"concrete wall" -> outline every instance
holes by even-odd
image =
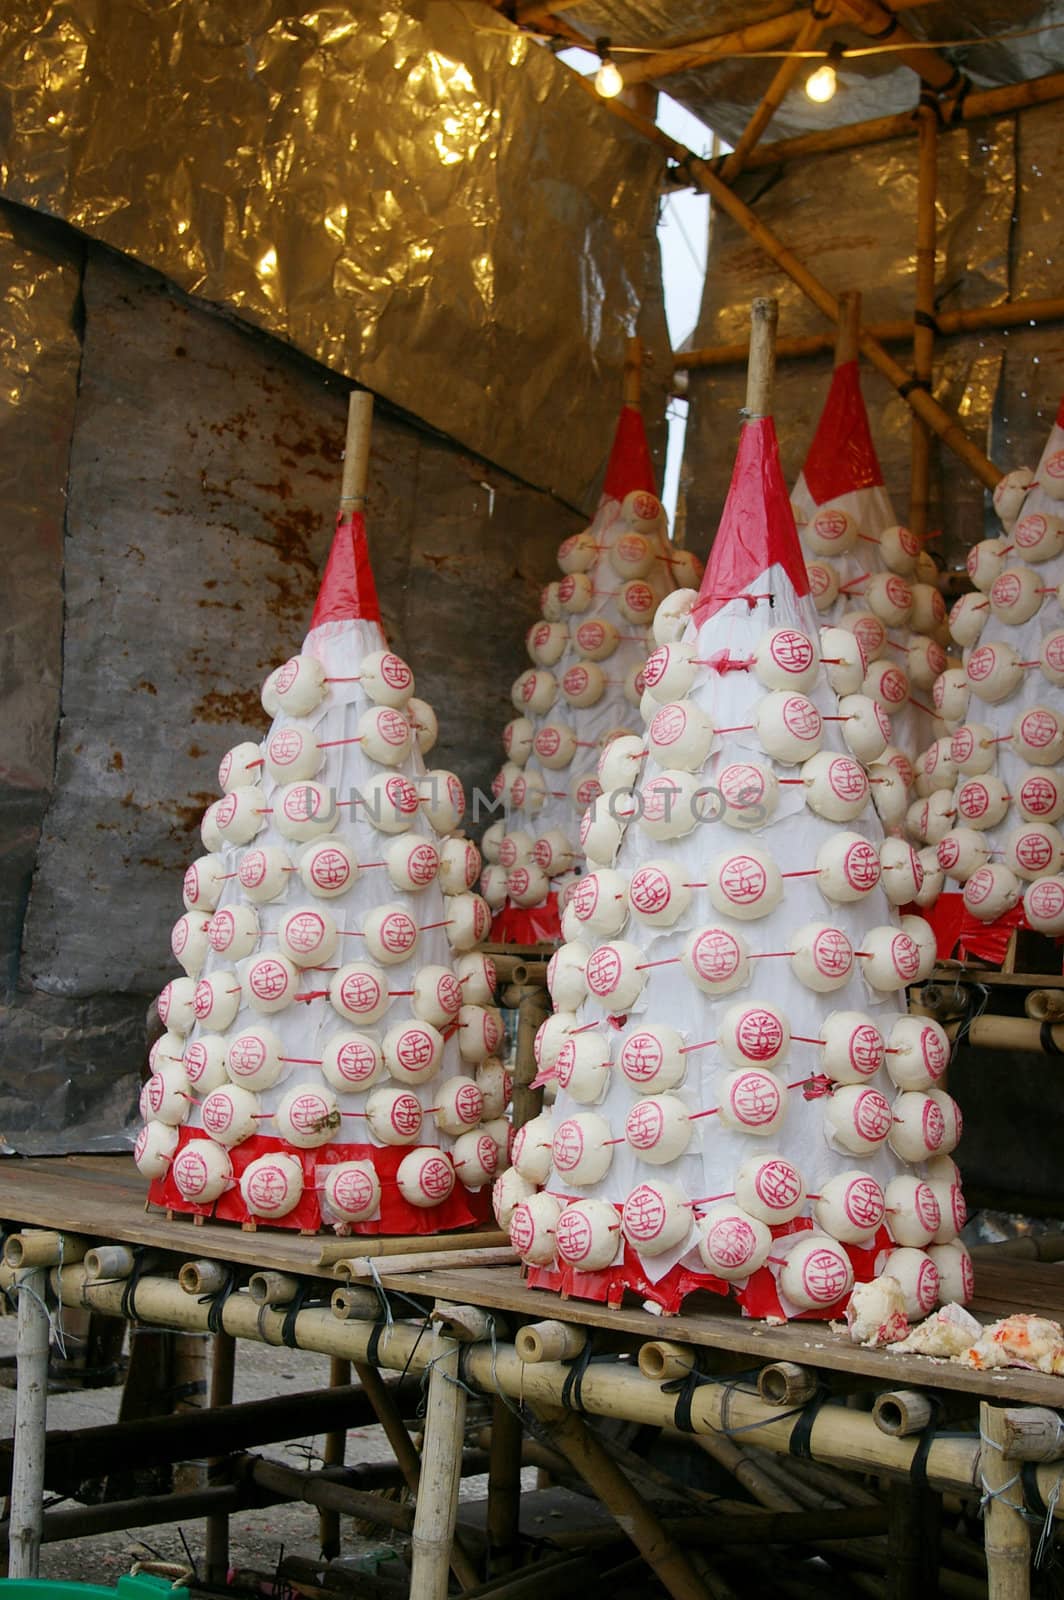
[[[128,261],[18,214],[0,233],[0,334],[23,362],[26,376],[0,407],[7,513],[0,521],[0,551],[10,590],[1,628],[9,718],[21,731],[0,762],[0,940],[8,973],[7,1001],[0,1013],[0,1129],[16,1149],[84,1148],[127,1120],[142,1059],[145,1008],[171,972],[167,934],[180,909],[180,870],[199,851],[198,816],[216,792],[216,763],[229,745],[265,729],[257,691],[267,671],[300,646],[333,528],[348,385],[285,347],[197,305]],[[386,630],[441,720],[434,763],[457,770],[468,788],[490,784],[511,681],[524,665],[523,637],[562,538],[582,524],[576,513],[401,417],[378,408],[373,439],[367,522]]]

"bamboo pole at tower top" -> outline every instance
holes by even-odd
[[[775,372],[775,347],[779,308],[777,300],[767,297],[758,297],[753,302],[751,310],[751,333],[746,392],[745,415],[748,420],[770,416]]]
[[[366,495],[373,409],[373,395],[367,390],[355,390],[350,393],[342,473],[340,503],[341,514],[363,509]]]
[[[933,375],[935,308],[938,130],[938,118],[934,109],[922,105],[917,112],[919,122],[916,212],[916,249],[915,298],[913,328],[913,381],[930,393]],[[909,525],[914,534],[921,537],[927,530],[931,488],[932,436],[926,421],[914,412],[912,419],[910,464],[911,468]]]
[[[833,366],[837,368],[857,360],[859,355],[859,340],[862,297],[859,291],[852,290],[839,293],[839,319],[835,341]]]

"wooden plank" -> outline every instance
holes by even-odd
[[[914,1355],[893,1355],[852,1345],[844,1335],[833,1332],[827,1324],[795,1322],[776,1327],[722,1311],[690,1311],[666,1318],[636,1308],[617,1308],[569,1299],[562,1304],[554,1294],[526,1287],[517,1268],[500,1267],[488,1270],[468,1269],[452,1275],[444,1271],[382,1279],[383,1285],[427,1296],[490,1307],[535,1320],[551,1318],[654,1340],[665,1334],[678,1342],[736,1352],[761,1362],[784,1360],[877,1380],[889,1386],[939,1389],[1058,1407],[1064,1404],[1064,1384],[1059,1378],[1012,1368],[981,1372]],[[1031,1309],[1014,1302],[1013,1309]]]
[[[742,1318],[734,1308],[703,1295],[678,1316],[666,1318],[632,1306],[615,1309],[528,1288],[518,1267],[496,1266],[381,1275],[384,1284],[397,1290],[514,1313],[527,1320],[559,1319],[651,1341],[666,1332],[675,1341],[744,1354],[754,1361],[786,1360],[875,1380],[893,1387],[931,1388],[1059,1407],[1064,1403],[1064,1385],[1060,1378],[1010,1368],[981,1373],[916,1356],[900,1356],[855,1347],[824,1323],[797,1323],[775,1326]],[[13,1158],[0,1164],[0,1213],[11,1221],[78,1232],[96,1238],[150,1246],[179,1256],[212,1258],[248,1266],[334,1280],[332,1269],[319,1263],[322,1239],[262,1230],[251,1234],[222,1223],[193,1227],[189,1219],[173,1220],[143,1211],[143,1183],[128,1157],[105,1157],[71,1161],[66,1158]],[[986,1322],[1019,1309],[1064,1318],[1064,1264],[1016,1260],[978,1263],[975,1311]]]

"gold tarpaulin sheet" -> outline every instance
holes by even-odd
[[[237,312],[508,469],[576,503],[587,504],[607,452],[617,409],[625,337],[650,298],[641,333],[661,352],[655,369],[664,384],[668,362],[654,226],[662,156],[599,109],[552,56],[486,7],[433,1],[384,8],[359,1],[302,10],[271,0],[10,0],[0,16],[0,194],[49,213],[166,274],[184,289]]]

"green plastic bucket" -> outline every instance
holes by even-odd
[[[146,1573],[119,1578],[116,1588],[90,1584],[42,1579],[14,1579],[0,1580],[0,1600],[165,1600],[188,1600],[188,1589],[173,1587],[167,1579]]]

